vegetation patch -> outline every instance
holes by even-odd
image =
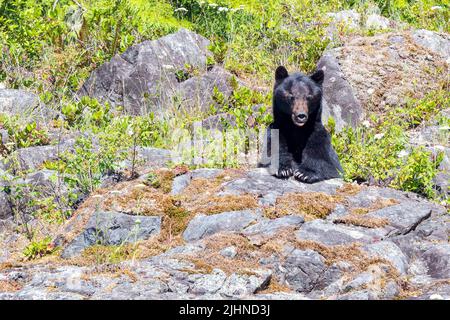
[[[317,219],[322,219],[329,215],[335,208],[337,204],[344,202],[344,197],[337,195],[330,195],[318,192],[313,192],[311,193],[289,193],[277,198],[275,205],[272,207],[265,208],[265,215],[272,219],[288,215],[300,215],[304,217],[306,221]]]
[[[12,292],[19,291],[22,287],[21,285],[14,281],[12,281],[0,280],[0,292]]]
[[[365,227],[370,228],[377,228],[384,227],[390,223],[387,219],[374,217],[363,216],[358,214],[350,214],[333,220],[334,223],[339,223],[352,225]]]

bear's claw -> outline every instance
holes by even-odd
[[[293,175],[293,170],[290,168],[286,168],[288,169],[279,169],[277,173],[276,172],[276,177],[281,178],[287,178]]]
[[[307,183],[311,183],[317,181],[317,177],[313,176],[309,176],[301,171],[297,170],[295,170],[294,175],[295,179],[296,179],[302,182]]]

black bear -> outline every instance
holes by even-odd
[[[280,178],[286,178],[293,176],[301,182],[312,183],[328,179],[340,177],[343,171],[336,153],[331,144],[331,137],[324,127],[321,120],[322,112],[322,85],[325,73],[320,69],[310,76],[299,73],[289,74],[285,67],[279,66],[275,73],[275,83],[273,93],[273,121],[268,130],[269,134],[267,142],[269,151],[271,140],[270,132],[278,132],[279,150],[278,166],[276,166],[273,175]],[[274,152],[272,152],[272,168],[274,168],[273,161]],[[279,129],[275,131],[269,129]]]

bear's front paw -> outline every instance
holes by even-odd
[[[291,168],[280,168],[275,174],[276,177],[279,178],[285,179],[288,178],[293,175],[293,169]]]
[[[293,174],[296,180],[306,183],[313,183],[319,181],[320,179],[317,175],[303,172],[304,171],[296,170],[295,169],[294,174]]]

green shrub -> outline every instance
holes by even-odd
[[[25,248],[23,252],[24,257],[30,260],[43,257],[43,256],[51,254],[55,251],[55,249],[51,244],[51,237],[47,237],[39,241],[33,241],[26,247]]]

